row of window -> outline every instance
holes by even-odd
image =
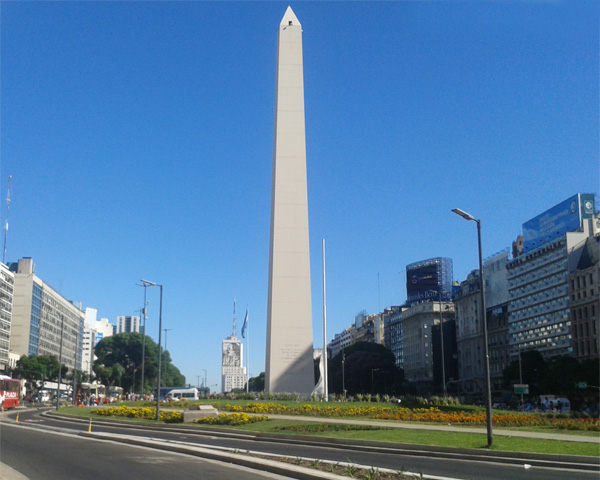
[[[586,288],[586,276],[587,278],[587,282],[588,282],[590,286],[594,284],[594,278],[592,273],[589,273],[589,275],[580,275],[575,278],[576,279],[571,279],[571,289],[574,290],[577,286],[577,289]]]

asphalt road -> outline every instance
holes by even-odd
[[[325,440],[319,445],[307,444],[302,440],[291,441],[260,439],[251,435],[225,436],[206,433],[200,434],[174,429],[152,429],[124,428],[108,425],[95,421],[92,428],[92,432],[126,435],[135,435],[142,438],[152,438],[182,442],[210,447],[219,447],[276,454],[292,457],[303,457],[373,466],[459,479],[480,480],[545,480],[598,479],[598,471],[576,471],[558,468],[543,468],[528,458],[516,459],[503,464],[496,460],[483,457],[469,457],[448,453],[413,450],[400,450],[388,451],[379,449],[359,448],[354,449]],[[33,410],[20,412],[20,422],[25,425],[36,425],[42,427],[56,426],[76,432],[87,432],[89,426],[88,422],[67,422],[47,416],[40,416]],[[4,443],[6,434],[14,429],[3,430],[2,440]]]
[[[125,478],[150,480],[183,479],[222,480],[235,478],[253,480],[269,479],[282,480],[288,477],[252,470],[248,468],[180,454],[153,449],[83,438],[78,435],[46,431],[26,426],[10,425],[3,424],[0,439],[1,464],[0,471],[0,480],[79,480],[83,479],[112,480]]]

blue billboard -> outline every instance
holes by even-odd
[[[406,266],[406,276],[407,304],[410,305],[424,301],[439,300],[441,295],[443,301],[448,301],[451,297],[452,273],[452,259],[440,257],[430,259],[413,263]]]
[[[94,346],[98,346],[97,345],[103,338],[103,333],[97,332],[95,335]]]
[[[523,251],[525,253],[535,249],[569,232],[575,231],[581,229],[582,218],[590,218],[595,214],[594,201],[594,194],[576,194],[523,224],[523,238],[524,242]]]

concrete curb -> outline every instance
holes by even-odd
[[[208,448],[191,445],[183,442],[167,441],[157,439],[147,440],[137,437],[98,433],[79,433],[83,437],[109,441],[114,441],[122,443],[201,457],[213,460],[237,465],[281,475],[300,480],[317,480],[321,479],[332,480],[347,480],[349,476],[343,476],[317,469],[299,466],[289,463],[252,456],[244,454],[258,454],[258,452],[246,451],[214,447]],[[408,477],[420,478],[430,480],[460,480],[455,478],[430,475],[406,471],[402,473]],[[343,462],[335,462],[320,460],[322,464],[340,465],[344,467],[351,465],[356,468],[369,470],[371,466],[360,465]],[[382,468],[376,468],[379,472],[398,473],[393,470]],[[291,458],[280,455],[264,455],[272,457]],[[313,461],[316,459],[302,458],[304,460]]]
[[[484,449],[463,449],[459,448],[369,441],[371,442],[343,439],[334,439],[310,436],[298,436],[283,434],[276,435],[257,432],[247,433],[238,431],[196,426],[189,428],[180,428],[165,424],[153,426],[147,425],[133,425],[129,423],[108,421],[94,418],[94,423],[107,425],[132,427],[152,431],[162,431],[166,430],[176,433],[184,433],[188,435],[201,435],[212,434],[232,438],[256,438],[263,441],[276,443],[285,440],[290,443],[302,444],[311,446],[336,447],[351,450],[409,454],[415,456],[427,457],[431,456],[464,460],[474,460],[519,465],[528,464],[536,467],[555,468],[574,470],[600,471],[600,457],[589,457],[569,455],[544,454],[520,452],[492,451]],[[57,414],[53,412],[44,412],[51,416],[59,416],[65,420],[76,422],[88,423],[89,419],[83,419]]]

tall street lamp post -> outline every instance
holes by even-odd
[[[488,448],[492,448],[493,442],[492,413],[492,408],[490,374],[489,358],[487,321],[485,297],[485,286],[483,266],[482,253],[481,228],[481,220],[475,218],[471,215],[457,208],[451,210],[458,215],[469,221],[475,221],[477,225],[479,263],[480,291],[481,314],[483,330],[485,382],[486,396],[486,416],[487,436]]]
[[[158,286],[160,289],[160,299],[159,314],[158,357],[157,389],[156,408],[156,421],[160,421],[160,401],[161,379],[161,365],[162,357],[161,359],[162,329],[162,316],[163,294],[163,285],[158,284],[142,279],[141,281],[144,285],[151,286]]]
[[[146,331],[147,309],[147,287],[151,285],[144,283],[140,286],[144,286],[144,305],[142,310],[143,320],[143,327],[142,350],[142,360],[141,383],[141,394],[143,398],[145,391],[145,345]]]

